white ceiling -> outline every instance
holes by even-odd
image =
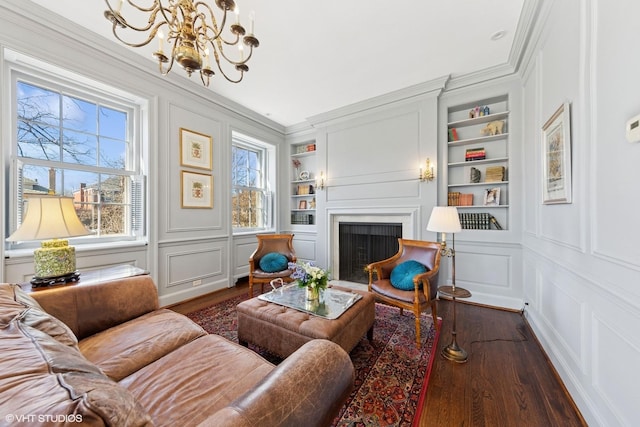
[[[400,89],[447,75],[457,76],[507,63],[525,0],[315,0],[236,0],[240,10],[242,24],[248,28],[248,13],[255,11],[255,33],[261,42],[249,64],[250,70],[239,84],[230,83],[217,73],[209,89],[285,126],[303,122],[306,118]],[[31,0],[55,13],[60,14],[122,46],[112,36],[110,23],[102,16],[107,4],[100,0]],[[135,50],[149,58],[149,69],[158,69],[149,53],[158,46],[153,42],[145,49]],[[498,31],[505,31],[505,37],[493,42],[490,37]],[[187,75],[176,66],[171,74]],[[137,0],[142,4],[150,4],[150,0]],[[127,19],[126,1],[122,11]],[[214,0],[204,0],[215,7]],[[191,79],[200,82],[195,74]]]

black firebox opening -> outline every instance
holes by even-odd
[[[402,237],[402,223],[387,223],[339,222],[339,280],[368,284],[368,275],[365,269],[369,263],[382,260],[390,257],[399,251],[398,238]]]

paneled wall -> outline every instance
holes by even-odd
[[[638,410],[640,374],[637,363],[640,358],[640,230],[635,219],[640,206],[636,184],[640,181],[640,143],[632,144],[625,141],[625,121],[640,112],[640,56],[628,53],[636,51],[640,32],[637,22],[640,6],[637,2],[607,2],[599,0],[567,0],[560,2],[543,1],[539,24],[522,69],[524,158],[523,237],[523,279],[526,316],[588,423],[595,426],[632,426],[640,424],[640,414]],[[548,206],[542,203],[542,187],[541,126],[565,100],[571,103],[573,203]]]
[[[102,39],[28,2],[10,0],[0,5],[0,48],[9,48],[62,68],[71,70],[105,84],[121,88],[150,102],[148,140],[148,199],[146,204],[148,217],[148,241],[108,248],[78,248],[77,263],[79,269],[86,270],[124,263],[134,264],[150,271],[158,286],[161,305],[171,304],[233,285],[236,279],[248,273],[247,259],[255,247],[255,236],[246,236],[234,241],[231,230],[229,209],[230,197],[229,191],[231,132],[235,130],[273,144],[279,148],[284,142],[284,128],[204,88],[195,76],[191,81],[178,70],[165,77],[159,75],[154,64],[119,44]],[[213,136],[213,166],[211,171],[196,170],[180,164],[179,128],[183,128]],[[181,171],[208,173],[213,175],[213,209],[186,209],[181,204]],[[26,281],[33,275],[32,252],[14,253],[0,267],[0,273],[5,281]],[[2,114],[2,163],[8,171],[7,149],[12,139],[7,113]],[[0,90],[3,113],[10,109],[9,84],[3,80]],[[4,219],[7,199],[3,196],[0,201],[0,217]],[[6,171],[0,178],[3,188],[6,181]],[[216,84],[231,84],[218,79]]]

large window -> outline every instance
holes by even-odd
[[[242,231],[263,230],[271,227],[272,207],[271,195],[269,191],[269,161],[269,151],[264,144],[242,135],[234,133],[232,151],[232,224],[235,231]]]
[[[15,71],[12,75],[14,113],[13,118],[14,144],[11,156],[15,197],[15,211],[10,215],[16,227],[20,225],[23,214],[24,202],[31,194],[53,194],[73,197],[79,218],[91,233],[86,239],[114,240],[133,239],[144,234],[143,202],[144,198],[144,181],[141,170],[141,143],[135,132],[140,126],[140,106],[115,96],[67,81]]]

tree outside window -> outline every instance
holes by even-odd
[[[232,149],[232,225],[234,229],[239,230],[263,229],[269,227],[270,214],[269,195],[267,189],[265,173],[266,169],[266,149],[257,145],[252,145],[234,138],[234,143]]]

